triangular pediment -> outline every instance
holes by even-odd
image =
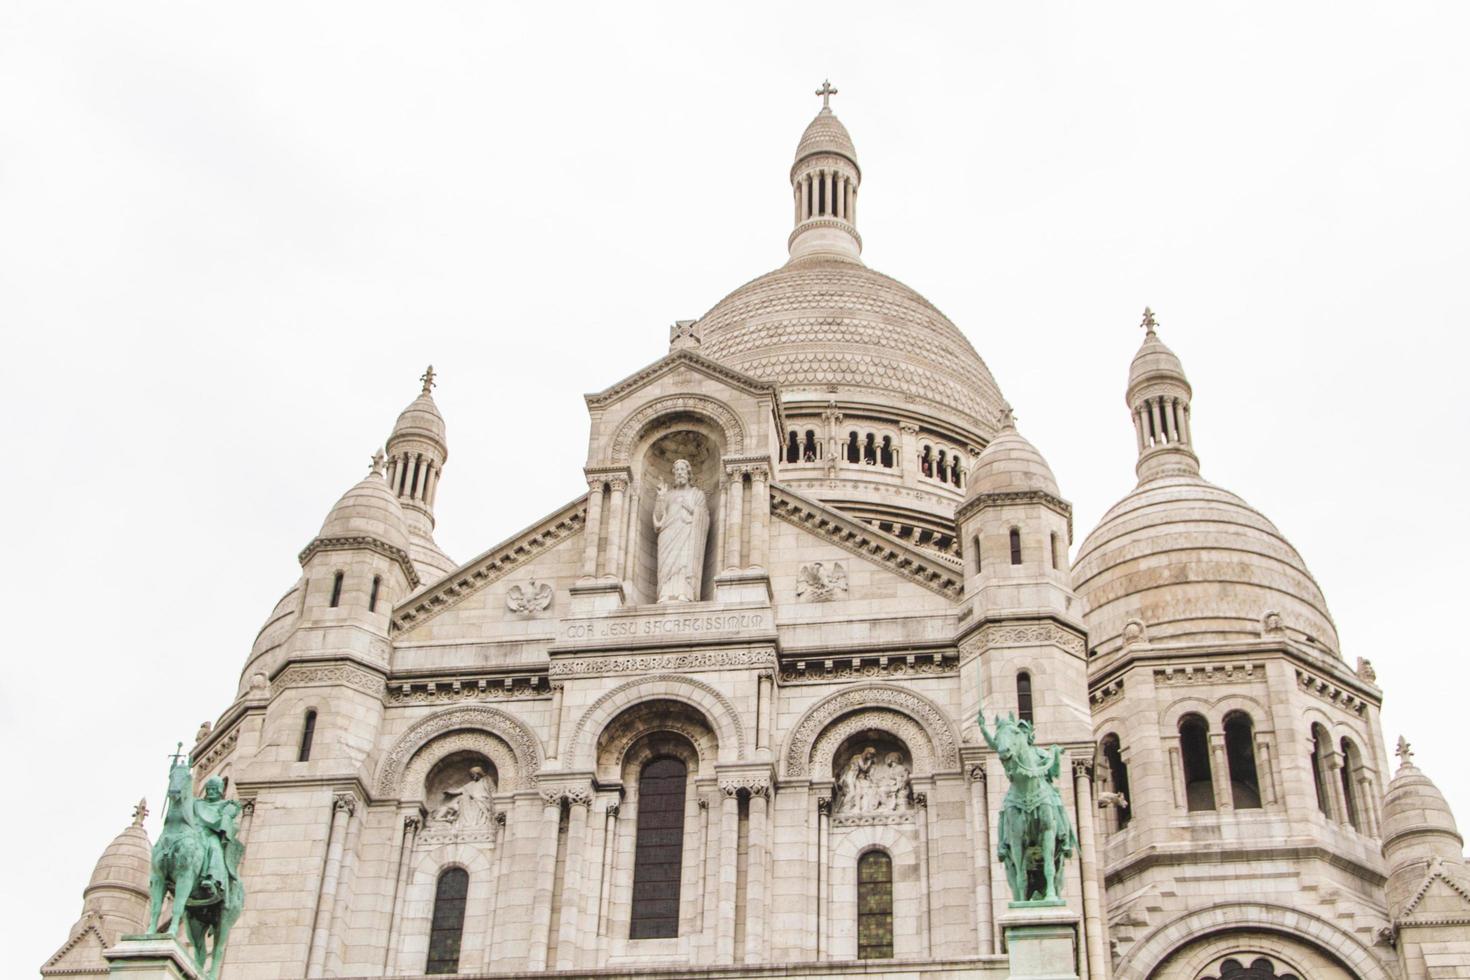
[[[684,349],[675,351],[617,382],[600,392],[584,395],[589,408],[604,407],[635,394],[643,388],[670,374],[683,370],[691,371],[721,385],[736,389],[745,394],[757,397],[768,396],[774,398],[776,387],[690,350]]]
[[[511,573],[532,566],[536,559],[583,530],[587,497],[583,495],[534,524],[478,556],[434,584],[416,592],[395,608],[391,623],[392,630],[400,633],[415,629],[444,612],[455,607]]]
[[[66,976],[107,975],[108,967],[103,951],[109,945],[94,921],[77,930],[68,940],[46,963],[41,969],[42,976],[61,975]]]
[[[1436,858],[1431,862],[1423,881],[1401,913],[1401,917],[1408,917],[1419,911],[1432,911],[1441,915],[1450,910],[1470,910],[1470,882],[1459,879],[1445,866],[1440,858]]]
[[[963,572],[960,563],[916,547],[860,521],[847,516],[827,505],[796,493],[782,486],[773,484],[771,488],[771,515],[775,518],[797,527],[841,549],[875,564],[895,575],[955,602],[963,599]]]

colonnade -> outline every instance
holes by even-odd
[[[818,168],[807,172],[796,178],[793,185],[796,224],[819,217],[832,217],[855,225],[858,181],[844,170],[834,168]]]

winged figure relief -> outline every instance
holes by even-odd
[[[509,610],[516,613],[529,614],[547,609],[551,604],[554,594],[553,587],[547,583],[538,583],[533,579],[524,586],[518,584],[513,586],[508,590],[506,603]]]
[[[800,567],[797,575],[796,592],[798,598],[810,601],[828,601],[840,595],[846,595],[848,588],[846,572],[841,562],[826,563],[819,561]]]

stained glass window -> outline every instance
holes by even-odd
[[[441,873],[437,886],[431,926],[428,958],[425,970],[426,974],[452,974],[457,972],[459,961],[469,877],[467,872],[460,868],[449,868]]]
[[[682,761],[672,758],[658,758],[644,766],[638,784],[636,845],[630,929],[630,939],[663,938],[678,936],[678,929],[687,768]]]
[[[880,849],[863,853],[858,862],[858,959],[893,958],[893,881],[891,857]]]

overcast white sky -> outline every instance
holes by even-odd
[[[1385,691],[1384,738],[1410,737],[1420,762],[1470,824],[1462,558],[1467,546],[1466,270],[1470,265],[1470,8],[1463,4],[1053,4],[864,6],[280,3],[7,2],[0,8],[0,393],[10,425],[0,485],[7,513],[5,678],[0,694],[5,860],[0,975],[28,976],[65,940],[93,862],[144,794],[159,808],[169,751],[230,702],[249,645],[333,501],[356,480],[432,361],[452,447],[438,504],[440,544],[464,561],[578,494],[588,428],[581,398],[663,354],[671,320],[697,317],[731,289],[783,262],[791,212],[786,170],[826,75],[862,158],[865,260],[922,291],[970,336],[1075,505],[1078,540],[1133,483],[1134,446],[1122,392],[1146,303],[1195,384],[1194,429],[1205,475],[1264,510],[1303,553],[1330,600],[1348,662],[1371,657]]]

